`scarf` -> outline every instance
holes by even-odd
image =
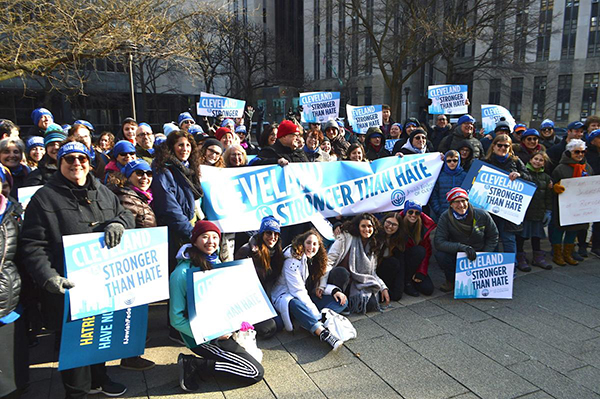
[[[455,213],[451,207],[448,209],[449,215],[450,224],[455,228],[463,235],[470,236],[477,221],[474,218],[474,212],[471,204],[469,202],[468,209],[461,221],[454,216]]]
[[[494,154],[495,159],[500,163],[502,164],[506,162],[509,158],[509,153],[505,154],[507,155],[501,156]]]
[[[195,201],[203,196],[203,191],[198,178],[196,174],[189,167],[189,161],[182,162],[175,158],[171,158],[166,164],[166,165],[172,173],[177,173],[182,176],[191,190],[193,194]]]
[[[412,152],[416,154],[422,154],[426,152],[426,146],[422,149],[418,149],[411,144],[409,139],[402,147],[403,148],[405,148]]]
[[[218,255],[216,250],[213,254],[209,255],[205,254],[204,253],[206,261],[212,265],[217,265]]]
[[[587,176],[588,174],[585,170],[586,164],[572,163],[574,164],[568,164],[573,168],[573,172],[572,177],[580,177]]]
[[[532,149],[527,148],[522,141],[520,145],[529,155],[533,154],[533,153],[541,150],[541,146],[542,145],[538,144]]]
[[[463,214],[462,215],[458,213],[451,208],[452,210],[452,214],[456,220],[465,220],[469,214],[469,209],[466,210],[468,211]]]
[[[382,138],[382,143],[381,141],[380,145],[376,146],[370,143],[369,144],[370,147],[374,149],[377,154],[380,151],[384,144],[384,140]]]
[[[458,154],[458,161],[457,165],[454,170],[449,168],[447,163],[445,162],[444,161],[443,172],[445,173],[452,176],[459,174],[464,170],[461,164],[462,160],[460,156],[460,154]]]
[[[303,150],[306,154],[313,155],[317,153],[319,149],[319,147],[313,150],[309,149],[306,145],[303,148]]]
[[[350,312],[366,314],[367,308],[367,304],[372,296],[376,296],[378,292],[382,290],[380,280],[376,276],[377,258],[374,253],[367,255],[370,249],[368,244],[364,247],[361,238],[348,235],[350,240],[350,248],[348,254],[348,269],[351,276],[349,297],[348,298],[348,308]]]
[[[134,191],[142,196],[142,197],[147,199],[148,200],[148,204],[151,205],[153,200],[153,195],[151,189],[150,189],[147,191],[145,191],[135,186],[131,185],[130,186],[132,189]]]

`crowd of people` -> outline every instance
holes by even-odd
[[[533,266],[552,269],[540,244],[547,234],[552,245],[552,262],[558,266],[576,265],[588,256],[588,224],[560,227],[558,197],[566,190],[561,179],[586,177],[600,172],[600,116],[569,123],[565,138],[556,137],[552,120],[543,120],[539,130],[518,123],[513,127],[501,119],[492,132],[476,131],[474,117],[462,114],[453,126],[446,115],[435,115],[433,127],[412,117],[401,124],[393,120],[389,106],[383,105],[383,126],[369,128],[366,134],[357,134],[340,120],[303,124],[295,117],[263,127],[263,114],[259,112],[255,141],[250,135],[254,110],[248,107],[243,118],[194,118],[188,111],[180,114],[177,121],[164,124],[161,132],[154,132],[151,125],[126,117],[119,132],[96,132],[91,122],[76,119],[71,125],[58,125],[49,109],[39,108],[32,112],[33,127],[25,132],[8,119],[0,120],[0,240],[4,249],[0,272],[0,341],[5,349],[0,361],[0,397],[18,397],[28,384],[28,349],[36,346],[42,329],[56,334],[56,351],[59,347],[66,290],[75,287],[64,272],[63,235],[103,232],[107,248],[118,246],[125,229],[167,226],[169,255],[169,338],[190,348],[196,355],[179,355],[180,385],[186,391],[196,391],[204,375],[224,375],[249,383],[260,381],[265,373],[262,365],[228,334],[197,346],[188,319],[186,275],[192,267],[210,271],[218,263],[250,258],[278,316],[254,325],[258,338],[268,338],[282,330],[293,331],[295,322],[335,350],[344,343],[324,326],[320,312],[326,308],[342,314],[374,312],[405,296],[431,295],[436,290],[428,271],[432,253],[447,280],[438,289],[453,292],[457,252],[463,252],[473,261],[479,252],[505,252],[516,254],[516,268],[527,273]],[[284,227],[273,215],[264,217],[257,232],[240,233],[223,232],[203,215],[204,195],[201,183],[201,167],[234,168],[255,165],[286,165],[296,162],[368,162],[384,157],[401,157],[434,152],[441,153],[444,164],[427,205],[407,200],[401,209],[385,214],[366,213],[332,219],[336,239],[330,243],[308,224]],[[479,159],[506,172],[510,180],[524,179],[538,186],[522,224],[518,225],[473,207],[461,186],[474,160]],[[110,379],[104,363],[60,371],[67,398],[83,398],[95,392],[117,397],[126,391],[126,386]],[[146,371],[155,363],[140,356],[121,360],[121,368]],[[24,210],[19,201],[19,188],[40,186]],[[591,251],[600,257],[600,229],[595,222],[591,237]],[[533,254],[527,257],[524,243],[530,239]]]

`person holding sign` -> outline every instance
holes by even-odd
[[[519,157],[524,164],[527,164],[534,153],[547,150],[539,143],[540,135],[536,129],[528,129],[522,134],[521,138],[520,143],[513,145],[513,150],[515,154]]]
[[[439,219],[436,233],[434,237],[435,257],[445,276],[446,281],[439,289],[444,292],[454,291],[457,252],[465,252],[469,260],[473,261],[477,258],[476,252],[493,252],[498,244],[498,229],[487,211],[473,207],[469,202],[468,193],[460,187],[455,187],[446,194],[446,198],[450,205],[448,211],[443,213]]]
[[[588,223],[565,226],[560,226],[560,211],[558,203],[558,196],[565,191],[565,187],[560,184],[562,179],[567,178],[578,178],[593,175],[593,171],[590,165],[585,161],[586,146],[585,141],[578,139],[572,139],[567,143],[559,164],[554,170],[552,174],[552,179],[556,182],[552,188],[555,194],[552,217],[553,228],[551,232],[550,240],[553,247],[553,262],[560,266],[571,265],[577,265],[578,261],[573,258],[573,252],[575,245],[575,239],[580,231],[587,231],[588,227]]]
[[[439,216],[449,208],[449,204],[446,200],[446,193],[452,189],[452,188],[461,186],[466,176],[466,172],[461,165],[461,157],[457,150],[449,150],[444,156],[444,165],[436,182],[429,201],[430,208],[433,212],[432,216],[434,220],[438,220]]]
[[[90,153],[86,145],[78,141],[63,143],[58,153],[58,172],[51,177],[45,186],[38,190],[31,200],[27,208],[21,238],[20,256],[37,285],[43,289],[41,301],[44,315],[47,316],[46,327],[61,333],[65,300],[64,295],[66,290],[73,287],[73,283],[65,277],[63,242],[64,235],[104,232],[104,240],[107,247],[112,248],[118,245],[125,229],[134,228],[134,220],[132,214],[123,207],[115,195],[90,174]],[[119,396],[127,390],[124,385],[111,381],[107,374],[105,365],[103,363],[61,371],[61,375],[67,398],[83,398],[89,393],[104,393],[111,396]]]
[[[191,355],[179,354],[178,359],[178,364],[180,368],[180,385],[183,390],[189,392],[197,391],[200,387],[197,380],[209,375],[220,375],[235,378],[247,383],[255,383],[261,381],[264,375],[264,370],[261,364],[233,339],[231,334],[227,334],[217,339],[199,345],[195,342],[188,317],[187,292],[187,274],[193,268],[199,268],[203,270],[211,270],[215,264],[221,263],[216,252],[220,243],[221,233],[218,227],[209,221],[200,220],[194,225],[191,235],[191,244],[186,244],[182,246],[177,255],[178,261],[177,267],[170,276],[170,302],[169,306],[170,322],[175,329],[180,332],[186,346],[202,358]]]
[[[329,271],[327,255],[320,235],[312,229],[294,238],[292,244],[284,252],[285,259],[282,273],[272,290],[271,298],[275,308],[281,315],[286,331],[293,331],[291,316],[305,329],[309,331],[331,346],[333,350],[337,350],[344,342],[331,334],[329,330],[322,325],[320,310],[328,308],[336,312],[341,312],[347,307],[347,298],[342,291],[344,285],[348,283],[349,276],[346,270]]]

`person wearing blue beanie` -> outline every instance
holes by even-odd
[[[188,129],[191,125],[195,124],[195,121],[189,112],[182,112],[178,117],[178,127],[183,130],[188,131]]]
[[[126,140],[122,140],[117,142],[113,148],[110,153],[111,161],[106,165],[105,170],[105,174],[104,181],[107,182],[109,181],[109,176],[114,173],[122,173],[124,166],[129,162],[137,158],[136,150],[133,144]],[[110,182],[115,183],[114,180]]]
[[[73,124],[73,126],[78,125],[78,124],[81,125],[85,126],[92,134],[95,132],[94,126],[89,122],[85,120],[76,120]]]
[[[27,165],[32,169],[30,170],[35,170],[43,157],[45,153],[44,138],[37,136],[31,136],[26,142],[26,155]]]
[[[38,163],[37,168],[28,175],[25,180],[25,187],[42,185],[46,184],[49,180],[58,170],[57,157],[58,159],[58,153],[61,143],[66,140],[67,136],[63,132],[61,126],[56,124],[52,124],[46,129],[46,133],[43,140],[43,144],[45,149],[45,153],[41,160]]]
[[[471,115],[466,114],[459,117],[457,124],[445,138],[440,142],[438,151],[444,153],[452,149],[455,150],[459,150],[466,140],[472,146],[473,152],[473,159],[482,159],[485,155],[484,149],[482,143],[475,136],[475,128],[474,123],[477,121]]]
[[[163,132],[165,136],[168,136],[171,132],[180,130],[179,129],[178,126],[171,122],[172,123],[165,123],[163,126]]]
[[[27,134],[23,135],[22,139],[25,140],[32,136],[39,136],[43,137],[45,131],[50,124],[54,122],[54,118],[52,114],[48,109],[44,108],[36,108],[31,114],[31,118],[33,122],[33,126],[28,130]]]

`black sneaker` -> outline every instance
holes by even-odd
[[[180,373],[179,378],[180,386],[184,391],[189,392],[195,392],[200,388],[196,377],[195,356],[189,355],[179,354],[178,359],[178,364]]]
[[[578,250],[578,254],[582,257],[584,258],[588,258],[587,243],[586,246],[579,246]]]
[[[335,337],[331,334],[329,330],[325,329],[319,335],[320,340],[327,343],[331,346],[333,351],[337,350],[343,345],[343,341]]]
[[[404,293],[407,295],[414,297],[419,297],[420,295],[419,291],[414,287],[412,283],[407,283],[406,285],[405,283]]]
[[[600,248],[592,248],[591,253],[596,256],[600,258]]]
[[[585,260],[584,259],[577,251],[573,250],[572,253],[572,258],[577,261],[581,262]],[[587,251],[586,249],[586,253],[587,255]]]
[[[101,393],[106,396],[113,397],[117,397],[123,395],[127,390],[126,386],[122,384],[112,381],[110,379],[99,387],[90,390],[88,394],[96,394]]]
[[[154,367],[155,363],[152,361],[145,359],[140,356],[130,358],[122,359],[120,363],[120,368],[130,370],[139,371],[143,371],[148,370]]]

